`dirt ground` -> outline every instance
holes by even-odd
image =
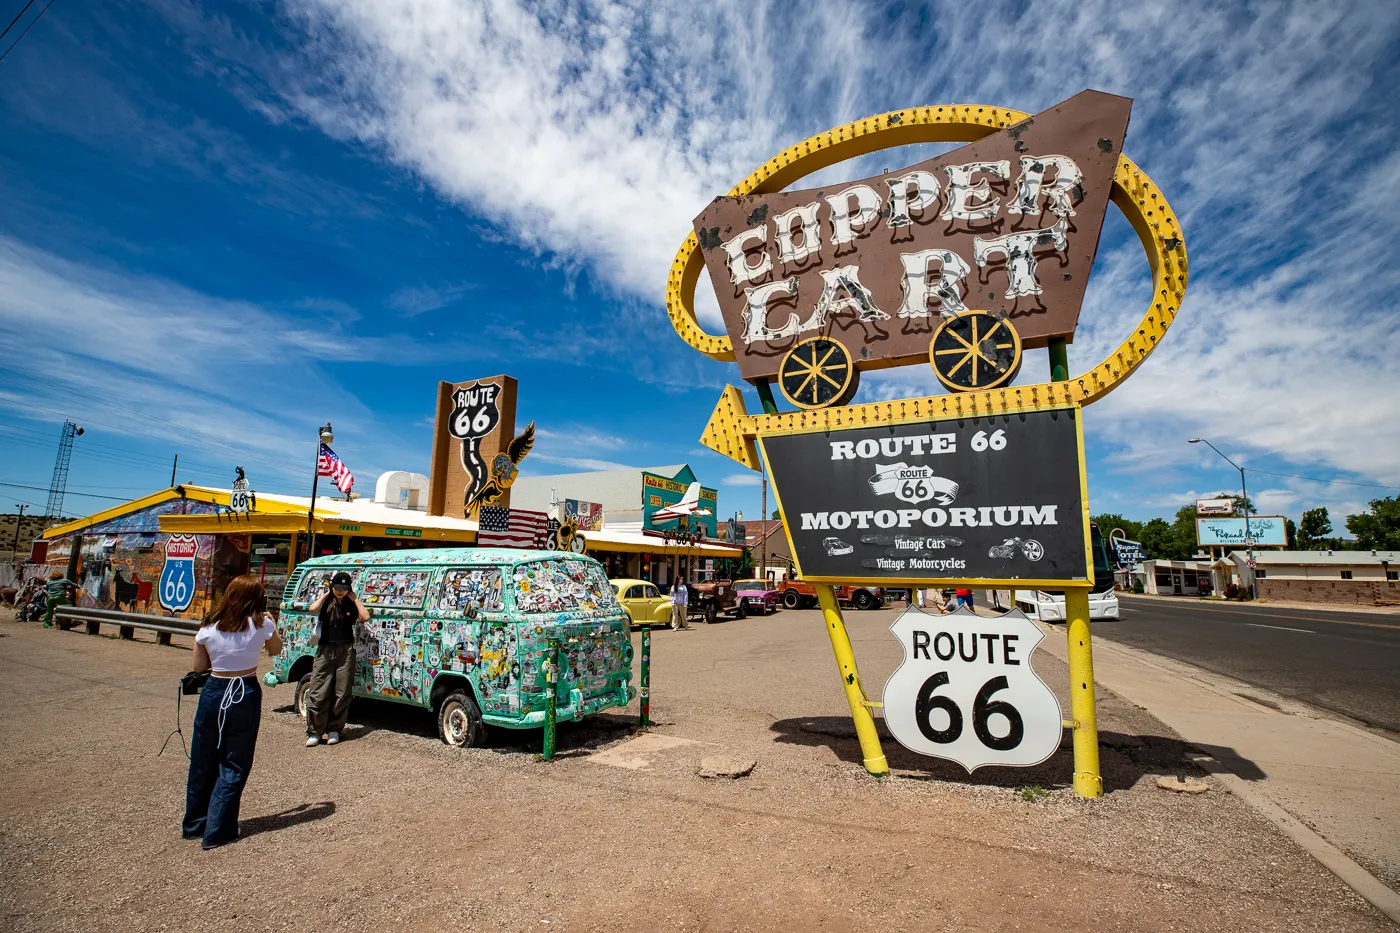
[[[1187,773],[1180,739],[1139,709],[1099,692],[1105,798],[1080,801],[1067,788],[1072,762],[1067,746],[1037,769],[981,769],[974,775],[884,741],[894,773],[883,781],[865,775],[820,615],[793,610],[684,632],[657,631],[653,641],[653,731],[637,742],[636,706],[561,730],[559,759],[538,761],[539,732],[495,732],[489,748],[453,751],[437,741],[428,713],[357,699],[343,745],[305,750],[289,686],[268,689],[256,763],[242,804],[242,840],[209,853],[179,836],[186,763],[177,741],[156,757],[175,721],[175,682],[188,665],[188,650],[20,624],[0,609],[0,923],[3,930],[636,930],[1058,931],[1074,928],[1132,931],[1378,931],[1394,929],[1383,917],[1220,785],[1197,797],[1157,789],[1158,775]],[[873,699],[901,658],[889,628],[894,611],[848,613],[856,655]],[[696,773],[701,758],[716,753],[758,762],[748,778],[705,780]],[[1034,666],[1064,699],[1065,667],[1040,651]]]

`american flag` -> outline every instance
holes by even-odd
[[[543,549],[547,546],[548,514],[543,512],[484,505],[480,507],[477,545],[490,546]]]
[[[331,448],[322,442],[318,459],[318,475],[330,477],[342,494],[349,495],[354,483],[354,476]]]

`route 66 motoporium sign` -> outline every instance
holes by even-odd
[[[1092,580],[1084,486],[1081,411],[1067,409],[771,435],[760,438],[801,577],[815,581],[1015,581],[1048,587]]]
[[[1023,613],[1014,609],[997,617],[981,617],[964,608],[947,615],[930,614],[911,606],[890,627],[904,649],[904,661],[886,683],[883,699],[884,720],[894,738],[912,751],[957,762],[970,772],[985,765],[1032,767],[1053,755],[1063,738],[1061,712],[1055,695],[1033,670],[1029,659],[1044,635]]]

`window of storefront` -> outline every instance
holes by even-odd
[[[1347,570],[1342,570],[1340,573],[1341,579],[1345,580],[1349,580],[1353,579],[1353,571]]]
[[[287,581],[291,544],[291,535],[253,534],[251,538],[249,573],[259,577],[264,586],[267,597],[268,608],[273,611],[279,608]]]

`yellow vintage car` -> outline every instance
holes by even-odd
[[[670,624],[672,615],[672,603],[670,598],[662,595],[656,585],[645,580],[627,579],[614,579],[609,581],[632,626],[645,626]]]

